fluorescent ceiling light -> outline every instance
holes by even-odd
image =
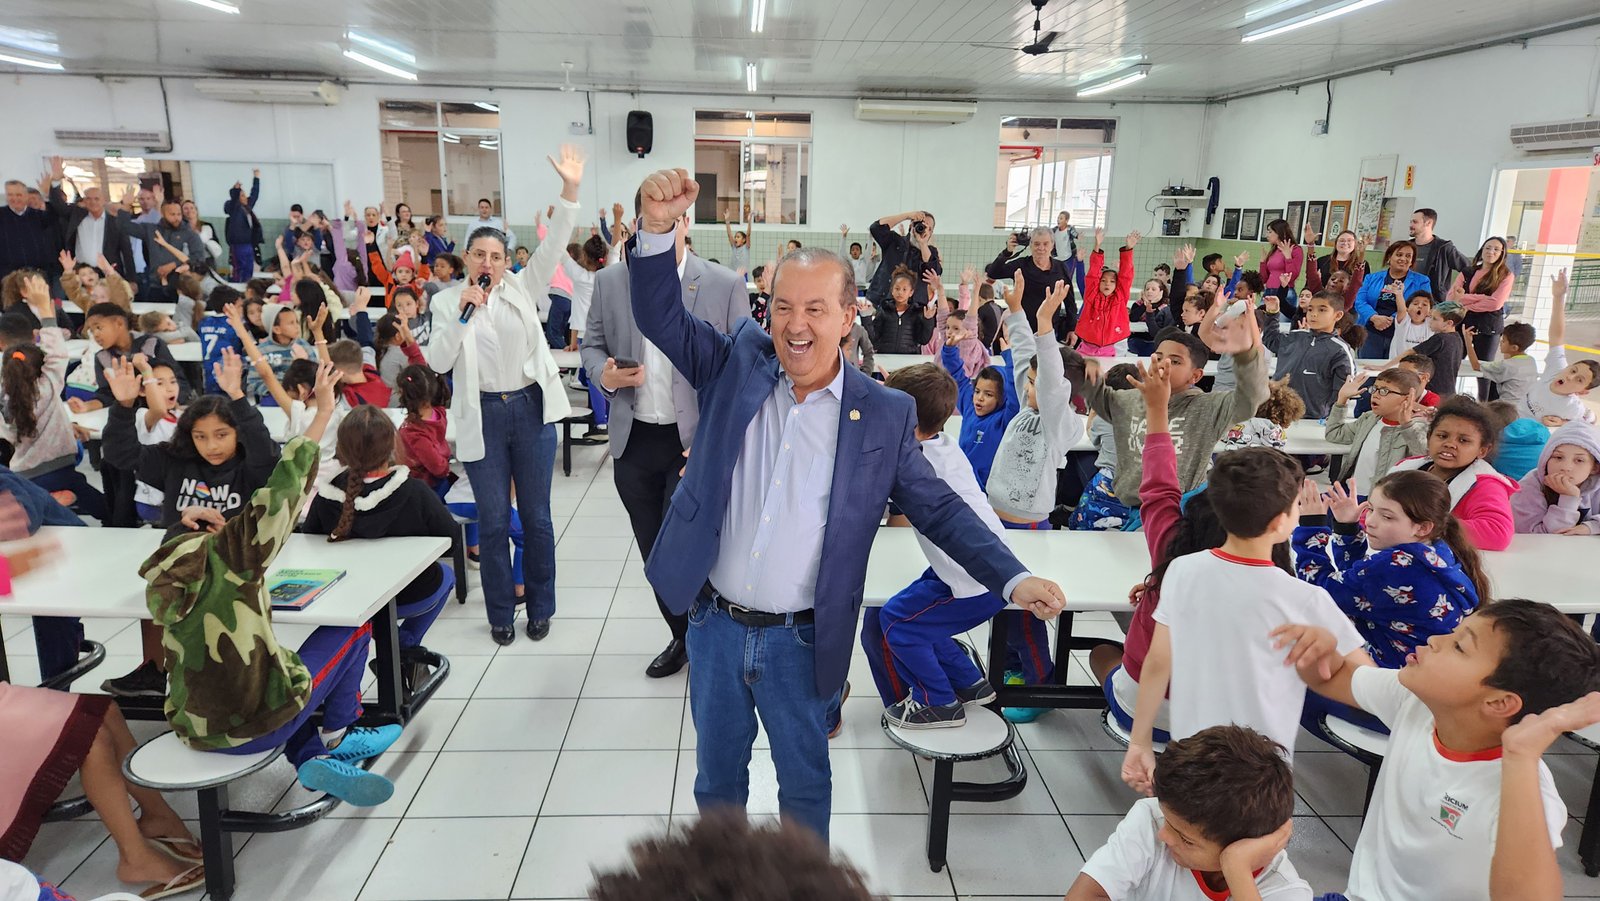
[[[1251,31],[1243,35],[1242,42],[1248,43],[1273,37],[1305,27],[1321,23],[1346,14],[1375,5],[1383,0],[1354,0],[1354,2],[1346,2],[1317,9],[1303,16]]]
[[[1134,70],[1099,84],[1077,89],[1076,97],[1086,97],[1108,92],[1143,80],[1149,73],[1151,66],[1147,64],[1138,67]]]
[[[1246,10],[1244,17],[1245,21],[1250,23],[1279,14],[1289,9],[1306,5],[1310,0],[1270,0],[1266,3]]]
[[[458,144],[462,143],[460,137],[446,133],[442,136],[442,140],[446,143]]]
[[[756,64],[752,62],[746,64],[746,84],[748,92],[755,92],[757,88],[757,77]]]
[[[49,56],[59,55],[60,47],[55,34],[48,32],[0,26],[0,45],[5,45],[15,49],[29,51]]]
[[[417,58],[411,53],[397,46],[356,31],[348,31],[347,36],[350,40],[401,62],[414,66]]]
[[[500,113],[500,108],[497,104],[479,101],[481,102],[474,102],[474,106],[485,111],[493,113]]]
[[[240,14],[240,9],[236,5],[218,0],[186,0],[188,2],[211,9],[222,12],[235,15]]]
[[[761,33],[764,29],[766,0],[752,0],[750,26],[751,33]]]
[[[388,63],[375,59],[352,49],[347,49],[342,52],[345,57],[390,75],[412,81],[416,81],[418,77],[416,73],[401,69]]]
[[[1115,73],[1123,71],[1128,67],[1141,61],[1144,57],[1140,55],[1131,55],[1117,58],[1083,73],[1077,80],[1077,84],[1085,84],[1098,81]]]
[[[19,56],[7,53],[0,53],[0,62],[4,62],[53,71],[61,71],[65,68],[59,61],[43,60]]]

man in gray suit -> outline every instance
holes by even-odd
[[[699,417],[695,392],[656,347],[638,334],[632,312],[626,263],[617,263],[597,272],[580,353],[590,381],[599,386],[610,403],[609,443],[615,482],[643,557],[650,552],[663,521]],[[690,313],[728,334],[739,318],[749,316],[750,308],[744,280],[731,270],[705,261],[686,249],[688,220],[679,221],[675,250],[682,289],[682,301]],[[670,642],[645,670],[649,677],[660,678],[676,673],[687,663],[685,615],[672,614],[658,596],[657,604],[672,633]]]

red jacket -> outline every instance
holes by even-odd
[[[403,460],[409,467],[412,476],[425,482],[431,487],[436,487],[448,479],[450,475],[450,450],[446,439],[447,423],[447,410],[434,406],[432,420],[421,420],[413,416],[407,416],[398,431],[403,453]]]
[[[1104,264],[1104,251],[1096,250],[1091,254],[1088,274],[1084,282],[1084,301],[1076,326],[1076,335],[1086,343],[1102,346],[1111,346],[1128,337],[1131,332],[1128,311],[1134,274],[1133,250],[1125,246],[1120,249],[1115,289],[1110,296],[1101,295],[1099,286]]]
[[[390,404],[391,390],[382,380],[378,369],[370,364],[363,364],[363,373],[367,381],[360,384],[343,384],[342,389],[343,400],[351,407],[367,404],[385,408]]]

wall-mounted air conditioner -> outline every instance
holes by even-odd
[[[338,85],[328,81],[295,81],[264,79],[206,79],[193,82],[195,89],[200,95],[211,99],[238,102],[300,104],[331,106],[339,103],[341,91]]]
[[[138,151],[171,150],[169,132],[161,130],[90,129],[54,129],[56,144],[71,146],[90,146],[106,149],[120,149]]]
[[[952,101],[938,102],[857,98],[855,113],[857,120],[872,121],[917,122],[954,124],[968,121],[975,115],[977,104],[973,102]]]
[[[1516,148],[1529,152],[1563,150],[1586,150],[1600,145],[1600,117],[1581,119],[1532,123],[1511,126],[1509,139]]]

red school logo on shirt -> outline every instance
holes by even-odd
[[[1436,822],[1442,824],[1453,837],[1459,837],[1456,832],[1461,819],[1468,811],[1469,805],[1463,803],[1447,794],[1445,794],[1440,801],[1439,812]]]

